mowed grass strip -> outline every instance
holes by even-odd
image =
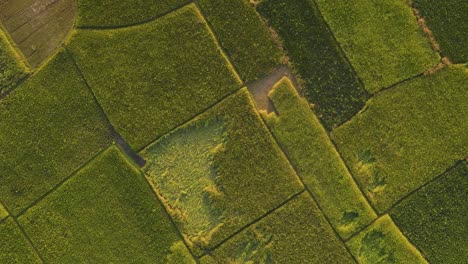
[[[427,262],[421,254],[407,239],[401,232],[388,215],[384,215],[378,219],[370,226],[348,241],[346,243],[349,247],[353,255],[355,256],[359,263],[365,264],[386,263],[410,263],[414,264],[421,263],[427,264]]]
[[[194,5],[190,5],[150,23],[129,28],[114,30],[79,30],[68,45],[79,66],[113,125],[135,150],[142,148],[157,138],[192,118],[223,98],[241,88],[241,83],[231,66],[227,62],[215,42],[199,12]]]
[[[26,66],[14,48],[10,44],[0,24],[0,95],[8,91],[18,85],[21,80],[27,76],[28,70]]]
[[[142,0],[138,1],[130,0],[103,0],[99,1],[89,0],[78,0],[78,14],[77,25],[80,27],[114,27],[130,25],[147,21],[176,9],[190,2],[190,0]]]
[[[246,0],[202,0],[197,2],[212,27],[214,32],[221,44],[225,49],[244,82],[248,82],[253,81],[269,73],[276,67],[282,63],[283,55],[281,50],[277,43],[274,42],[267,28],[253,6]]]
[[[355,263],[343,244],[338,238],[311,197],[306,193],[302,193],[275,211],[227,241],[209,255],[201,259],[201,264],[224,263],[286,263],[290,264],[315,263]]]
[[[47,197],[29,210],[19,218],[21,224],[29,235],[39,252],[48,263],[81,263],[85,262],[100,263],[167,263],[167,258],[174,258],[174,254],[181,254],[190,259],[191,257],[187,249],[179,244],[181,240],[162,207],[142,174],[124,155],[116,146],[111,146],[89,164]]]
[[[0,183],[0,198],[6,207],[15,215],[24,209],[111,143],[111,139],[108,127],[83,80],[78,73],[71,60],[65,52],[60,52],[58,55],[0,102]]]
[[[364,83],[366,88],[369,92],[374,93],[386,87],[419,74],[438,63],[440,58],[432,48],[429,41],[424,35],[422,30],[418,25],[415,17],[405,0],[383,0],[379,1],[369,0],[351,0],[347,1],[335,0],[317,0],[320,10],[349,59]]]
[[[416,192],[397,205],[390,213],[395,222],[403,232],[425,255],[430,263],[445,263],[449,264],[464,263],[468,254],[468,239],[466,229],[468,221],[466,215],[468,211],[467,195],[468,193],[468,162],[466,161],[459,162],[442,176]]]
[[[306,185],[313,194],[324,212],[341,237],[345,239],[368,224],[377,217],[356,184],[320,122],[310,109],[306,100],[300,97],[289,79],[284,78],[275,85],[269,96],[274,104],[277,115],[273,112],[265,115],[266,122],[279,144],[285,152],[293,166]]]
[[[202,254],[202,250],[212,248],[246,225],[250,223],[303,189],[303,187],[292,168],[263,123],[246,88],[244,88],[221,102],[197,118],[160,139],[140,153],[148,162],[145,170],[150,181],[186,239],[197,255]]]
[[[440,46],[443,55],[449,57],[453,63],[464,63],[468,62],[468,47],[466,44],[468,41],[467,33],[468,27],[466,22],[468,10],[468,2],[463,0],[447,0],[443,1],[423,0],[411,0],[414,4],[414,6],[421,14],[429,28],[435,36],[436,40]]]
[[[42,263],[39,257],[36,253],[15,222],[11,217],[10,217],[2,221],[0,219],[0,263],[17,264],[29,263],[33,264],[38,263]]]
[[[280,36],[295,71],[303,82],[305,97],[312,103],[317,114],[328,129],[332,128],[348,120],[362,108],[369,95],[360,83],[351,66],[347,61],[322,18],[314,3],[309,0],[264,0],[256,8]]]
[[[333,131],[332,136],[352,172],[370,199],[380,212],[387,210],[397,201],[426,182],[442,173],[456,161],[466,156],[468,152],[468,139],[466,133],[468,129],[468,118],[466,114],[468,107],[468,69],[462,65],[454,65],[430,75],[415,79],[383,92],[369,100],[365,110],[343,125]]]

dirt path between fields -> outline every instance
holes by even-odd
[[[294,76],[290,68],[286,65],[281,65],[270,74],[262,78],[247,84],[246,85],[257,105],[260,110],[265,110],[269,113],[274,111],[274,106],[268,96],[269,92],[273,87],[282,77],[286,76],[291,80],[298,91],[299,94],[302,94],[300,86],[297,80]]]
[[[57,48],[61,45],[73,26],[76,13],[76,0],[0,0],[0,21],[33,69],[38,67],[41,63],[53,54]]]

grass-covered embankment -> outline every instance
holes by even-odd
[[[308,106],[307,101],[299,96],[289,79],[283,78],[273,89],[269,95],[275,107],[277,115],[273,112],[265,115],[266,122],[279,144],[285,152],[294,168],[312,193],[332,224],[340,235],[345,239],[371,222],[377,216],[359,189],[320,122]]]
[[[26,66],[20,57],[14,49],[10,44],[2,29],[0,24],[0,95],[8,91],[18,85],[21,80],[27,76],[28,70]]]

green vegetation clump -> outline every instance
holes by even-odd
[[[354,0],[350,1],[334,0],[317,0],[320,10],[352,64],[363,81],[367,90],[372,93],[396,83],[419,74],[436,64],[440,58],[432,48],[429,41],[424,35],[422,30],[418,25],[415,17],[405,0]]]
[[[82,30],[77,32],[69,46],[79,66],[113,125],[123,138],[137,151],[159,137],[202,112],[223,98],[241,88],[240,80],[222,55],[220,48],[215,44],[204,20],[194,5],[190,5],[150,23],[129,28],[114,30]]]
[[[427,264],[427,262],[421,254],[406,238],[400,231],[387,214],[378,219],[368,227],[350,240],[346,242],[354,256],[355,256],[359,263],[365,264],[386,263],[390,264],[395,263],[410,263],[414,264],[421,263]]]
[[[468,254],[468,246],[467,248],[468,234],[466,231],[468,224],[466,214],[468,210],[467,196],[468,192],[468,163],[466,160],[458,163],[439,178],[429,184],[407,198],[400,203],[391,211],[391,215],[395,222],[403,232],[425,255],[430,263],[444,263],[449,264],[464,263]]]
[[[299,96],[289,79],[283,78],[272,90],[269,95],[274,104],[277,115],[273,113],[265,116],[267,124],[299,175],[313,194],[332,224],[341,236],[345,239],[368,224],[377,216],[365,199],[330,140],[327,133],[309,107],[305,99]]]
[[[266,0],[259,4],[257,8],[261,15],[265,17],[281,38],[292,64],[303,82],[305,96],[314,106],[315,111],[328,129],[332,128],[348,120],[362,108],[369,95],[361,85],[351,66],[347,61],[322,18],[314,3],[309,0]]]
[[[78,16],[77,23],[79,27],[113,27],[130,25],[144,22],[172,11],[190,2],[190,0],[141,0],[137,1],[133,0],[102,0],[98,1],[92,0],[78,0]]]
[[[11,217],[7,217],[9,218],[0,221],[0,263],[17,264],[29,263],[33,264],[38,263],[42,263],[39,257],[34,250],[22,233],[15,222]]]
[[[8,91],[20,83],[21,80],[27,76],[28,72],[26,66],[22,61],[19,56],[10,44],[7,38],[3,32],[0,25],[0,95],[3,93]]]
[[[111,146],[89,164],[47,197],[20,217],[19,221],[31,238],[39,252],[47,263],[154,263],[154,261],[166,259],[167,255],[174,253],[174,244],[181,240],[163,209],[141,172],[128,160],[117,147]]]
[[[436,40],[440,45],[441,50],[444,56],[448,56],[454,63],[464,63],[468,62],[468,47],[466,44],[468,41],[467,35],[468,27],[467,29],[466,15],[468,12],[468,2],[464,0],[446,0],[442,1],[426,0],[411,0],[414,2],[414,6],[420,11],[428,26],[435,36]]]
[[[8,212],[0,202],[0,221],[7,217],[9,214]]]
[[[15,215],[31,204],[65,178],[100,151],[111,143],[111,138],[106,124],[93,99],[92,95],[77,71],[71,60],[66,53],[61,52],[56,57],[8,96],[0,101],[0,198],[5,206]]]
[[[349,122],[334,130],[332,136],[348,165],[361,186],[378,210],[382,212],[388,209],[397,201],[426,182],[442,173],[456,161],[466,156],[468,152],[468,139],[466,133],[468,129],[468,117],[465,112],[468,107],[468,69],[460,65],[454,65],[430,75],[415,79],[383,92],[368,101],[366,109],[356,116]]]
[[[200,0],[198,4],[212,27],[214,32],[221,44],[224,48],[238,71],[242,79],[246,82],[255,80],[267,74],[280,64],[283,56],[281,49],[280,49],[271,37],[269,31],[256,11],[247,0]]]
[[[241,232],[212,252],[207,256],[201,259],[201,263],[279,263],[297,264],[308,263],[354,263],[353,259],[336,235],[311,197],[306,193],[302,193],[283,206]]]
[[[202,250],[211,249],[231,235],[303,189],[301,184],[294,171],[269,133],[256,110],[246,88],[232,95],[192,121],[157,141],[140,153],[148,161],[146,169],[150,181],[189,244],[198,256]],[[199,231],[198,237],[194,231]]]

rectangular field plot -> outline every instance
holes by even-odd
[[[320,10],[349,59],[364,83],[367,90],[372,93],[376,92],[383,88],[421,73],[437,63],[440,58],[432,49],[429,40],[423,35],[423,31],[418,25],[415,17],[405,0],[381,0],[377,1],[369,0],[317,0]]]
[[[334,130],[332,135],[349,167],[363,189],[379,211],[383,212],[391,207],[397,201],[426,182],[442,173],[456,161],[466,156],[468,152],[467,136],[468,126],[468,117],[465,112],[468,107],[468,69],[462,65],[454,65],[428,76],[415,79],[383,92],[368,101],[366,109],[357,115],[347,123]]]
[[[221,99],[241,88],[240,81],[221,53],[199,12],[193,4],[150,23],[123,29],[109,30],[79,30],[71,42],[70,48],[79,66],[115,128],[135,150],[142,148],[157,138],[197,115]]]
[[[265,0],[258,5],[257,9],[279,35],[282,40],[295,71],[303,82],[305,95],[309,102],[314,104],[314,109],[327,128],[331,129],[349,119],[362,108],[369,95],[360,83],[351,66],[347,61],[319,13],[313,1],[307,0]]]
[[[21,80],[26,77],[28,71],[25,65],[20,57],[10,44],[5,34],[3,32],[0,24],[0,95],[8,91],[18,85]]]
[[[18,219],[47,263],[170,263],[170,260],[181,259],[187,261],[177,263],[194,263],[190,254],[168,218],[167,215],[140,171],[132,165],[117,147],[112,146],[97,157],[88,165]]]
[[[468,3],[464,0],[446,0],[442,1],[424,0],[411,0],[424,19],[427,25],[434,35],[437,42],[440,46],[443,55],[449,57],[452,62],[459,63],[464,63],[468,62],[468,46],[467,25],[466,23],[468,11]]]
[[[468,256],[467,222],[468,202],[468,162],[466,161],[459,162],[442,176],[416,192],[397,205],[390,213],[395,222],[403,232],[425,255],[430,263],[439,263],[454,264],[466,262],[466,256]]]
[[[133,0],[102,0],[98,1],[92,0],[80,0],[78,3],[78,16],[77,23],[79,27],[113,27],[124,26],[143,22],[164,14],[176,9],[192,1],[188,0],[141,0],[137,1]]]
[[[0,263],[16,264],[16,263],[20,264],[25,263],[38,264],[42,262],[30,244],[24,236],[15,222],[11,217],[0,221]]]
[[[420,253],[406,238],[400,231],[387,214],[378,219],[371,225],[350,240],[346,242],[358,262],[364,264],[387,263],[396,263],[427,264],[427,262]]]
[[[320,210],[307,193],[302,193],[278,209],[233,237],[201,260],[201,264],[234,263],[286,263],[290,264],[317,263],[354,263],[353,259],[326,221]]]
[[[283,78],[273,89],[269,95],[278,114],[273,113],[265,115],[266,122],[275,137],[299,175],[313,194],[324,212],[341,237],[345,239],[368,224],[377,216],[365,199],[330,140],[325,130],[309,107],[307,102],[298,95],[289,79]]]
[[[67,54],[61,51],[53,60],[0,102],[0,198],[6,207],[15,215],[24,209],[104,148],[110,144],[111,140],[108,128],[94,101],[92,96]]]
[[[243,227],[303,189],[302,185],[293,170],[267,130],[260,117],[255,111],[252,100],[248,92],[245,88],[225,99],[214,107],[189,123],[162,137],[140,153],[148,161],[144,169],[150,182],[172,216],[187,242],[199,255],[206,249],[210,249]]]
[[[280,64],[282,59],[282,51],[273,40],[263,22],[255,10],[247,0],[202,0],[198,2],[203,13],[206,17],[220,43],[225,49],[240,75],[245,82],[253,81],[267,74]]]

